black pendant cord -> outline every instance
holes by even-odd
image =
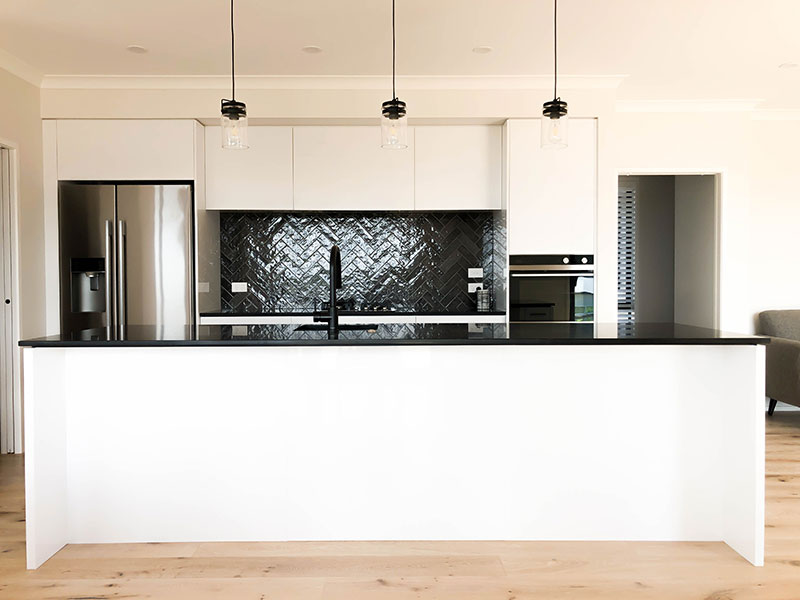
[[[406,104],[397,98],[396,81],[396,1],[392,0],[391,4],[392,14],[392,98],[381,104],[381,114],[392,121],[400,119],[406,116]]]
[[[557,98],[557,76],[558,72],[557,51],[557,4],[558,0],[554,0],[554,98]]]
[[[392,67],[393,71],[392,75],[393,91],[392,97],[395,99],[397,98],[396,91],[396,85],[395,81],[396,77],[396,44],[395,21],[395,0],[392,0]]]
[[[232,88],[232,100],[235,101],[235,43],[234,20],[234,0],[231,0],[230,7],[230,19],[231,41],[231,66]]]

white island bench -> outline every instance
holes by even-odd
[[[382,325],[374,332],[343,332],[332,341],[322,332],[296,332],[292,326],[252,326],[244,337],[232,337],[230,327],[203,327],[175,336],[147,328],[130,329],[125,340],[107,341],[103,332],[23,341],[28,568],[37,568],[67,543],[340,540],[691,540],[724,542],[756,566],[764,563],[764,339],[672,325],[640,325],[629,331],[610,326]]]

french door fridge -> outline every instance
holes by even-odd
[[[124,339],[128,326],[143,325],[155,326],[161,335],[180,335],[194,322],[193,221],[193,197],[191,184],[145,184],[141,185],[59,182],[60,277],[61,289],[61,333],[72,335],[82,330],[104,328],[109,339]]]

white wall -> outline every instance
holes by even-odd
[[[24,338],[42,335],[45,329],[45,285],[44,272],[42,162],[42,136],[40,110],[40,89],[0,68],[0,138],[16,146],[19,169],[19,264],[20,296],[17,300],[20,312],[20,336]]]
[[[796,276],[797,228],[800,221],[800,155],[797,141],[800,137],[800,120],[795,116],[765,118],[744,113],[727,112],[677,113],[618,113],[615,120],[614,155],[619,173],[720,173],[720,304],[719,325],[722,329],[744,332],[755,332],[757,313],[763,310],[785,308],[800,308],[800,277]]]
[[[751,143],[748,147],[752,178],[751,191],[749,255],[750,262],[750,309],[754,325],[757,312],[772,309],[800,309],[800,269],[798,265],[798,233],[800,226],[800,120],[770,121],[754,121]]]
[[[715,214],[716,178],[712,176],[680,176],[675,178],[674,191],[674,231],[675,235],[674,250],[674,322],[703,327],[715,328],[715,306],[716,302],[715,285],[716,274],[715,247]]]
[[[685,113],[619,113],[615,120],[614,151],[616,167],[619,173],[659,173],[672,174],[721,173],[720,258],[720,328],[733,331],[748,332],[753,330],[750,272],[750,171],[749,167],[752,121],[748,113],[723,112]],[[791,268],[788,262],[784,262],[784,268]]]
[[[42,88],[42,117],[48,119],[97,118],[109,119],[116,118],[144,119],[151,118],[178,119],[193,118],[218,124],[220,98],[227,97],[231,89],[170,88],[161,81],[147,89],[130,89],[135,82],[116,82],[110,77],[108,88],[94,80],[89,84],[93,87],[81,89]],[[386,100],[387,89],[324,89],[325,79],[317,86],[275,89],[249,89],[237,86],[237,97],[247,104],[248,119],[257,123],[348,124],[378,123],[381,103]],[[437,80],[424,87],[402,88],[402,98],[408,103],[410,120],[419,124],[433,124],[456,120],[502,123],[509,118],[541,117],[542,103],[552,98],[552,89],[549,85],[540,89],[522,89],[518,87],[491,86],[482,89],[479,81],[467,87],[448,87],[448,81]],[[559,91],[568,99],[571,116],[596,117],[613,109],[615,90],[611,88],[573,89],[562,87]]]

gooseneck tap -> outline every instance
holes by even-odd
[[[339,329],[339,318],[337,302],[337,289],[342,288],[342,279],[341,254],[338,246],[334,245],[331,249],[329,263],[330,288],[329,309],[329,313],[327,317],[315,315],[313,320],[328,320],[328,336],[337,336]]]
[[[339,324],[339,319],[337,303],[336,290],[342,287],[341,254],[338,246],[334,245],[331,249],[330,256],[330,314],[328,324],[329,333],[333,333],[338,332]]]

